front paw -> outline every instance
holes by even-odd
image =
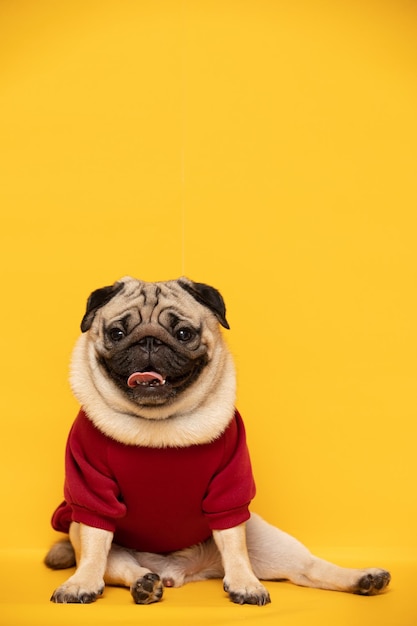
[[[75,583],[66,582],[55,590],[51,597],[51,601],[57,603],[69,603],[86,604],[94,602],[99,596],[101,596],[104,590],[104,584],[95,590],[86,587]]]
[[[156,602],[162,598],[163,592],[163,586],[159,576],[153,573],[147,573],[133,584],[131,588],[131,593],[135,603],[138,604],[148,604]]]
[[[271,602],[269,593],[263,585],[258,581],[255,583],[250,583],[245,585],[235,586],[230,585],[225,579],[223,585],[225,591],[228,593],[231,601],[238,604],[247,604],[263,606]]]

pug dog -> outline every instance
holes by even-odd
[[[390,574],[381,568],[355,569],[343,568],[312,555],[300,542],[248,510],[255,488],[242,418],[235,407],[235,368],[220,327],[228,329],[224,300],[216,288],[186,279],[152,283],[126,277],[91,294],[81,324],[82,333],[74,349],[71,371],[71,386],[82,407],[70,431],[66,451],[65,499],[53,514],[52,527],[70,536],[53,545],[44,561],[51,568],[58,569],[76,566],[75,574],[54,591],[51,600],[57,603],[90,603],[103,593],[105,584],[128,587],[136,604],[147,604],[161,600],[164,587],[178,587],[187,582],[222,577],[224,589],[234,603],[264,605],[270,602],[269,592],[260,581],[286,579],[298,585],[370,595],[381,593],[389,584]]]

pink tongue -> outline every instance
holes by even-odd
[[[145,371],[147,372],[136,372],[131,375],[128,379],[127,383],[129,387],[134,387],[138,384],[143,383],[151,383],[152,381],[156,381],[163,384],[164,380],[163,377],[159,373],[150,371],[152,372]]]

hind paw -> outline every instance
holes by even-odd
[[[374,569],[366,571],[357,582],[357,583],[353,590],[354,593],[362,595],[376,595],[382,592],[389,584],[391,577],[389,571],[378,569]]]
[[[133,599],[136,604],[148,604],[157,602],[162,598],[163,592],[163,586],[159,576],[153,573],[146,573],[143,577],[138,579],[131,587],[131,592]]]

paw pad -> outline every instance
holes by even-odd
[[[162,598],[163,592],[163,586],[159,576],[153,573],[147,573],[133,584],[131,588],[131,592],[133,599],[136,604],[148,604],[156,602]]]
[[[390,581],[391,577],[388,571],[380,570],[374,573],[368,573],[364,575],[359,579],[355,593],[362,595],[375,595],[379,593],[385,589],[388,585]]]

